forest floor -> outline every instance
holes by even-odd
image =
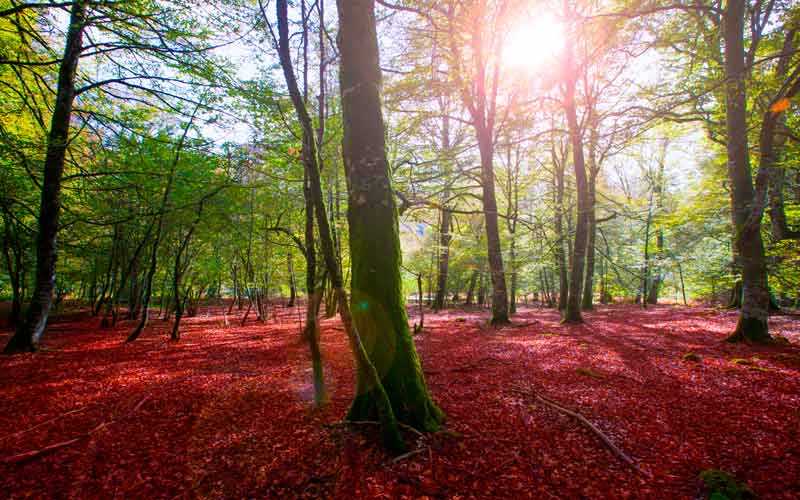
[[[224,326],[222,316],[205,312],[186,321],[180,343],[167,342],[169,324],[158,320],[133,344],[121,343],[132,326],[127,322],[112,330],[100,330],[98,319],[79,314],[62,316],[52,321],[43,352],[0,358],[0,496],[11,498],[599,498],[694,498],[698,492],[698,472],[708,468],[728,470],[763,498],[796,498],[800,492],[800,319],[794,315],[771,318],[771,331],[790,339],[792,346],[756,347],[722,342],[735,323],[736,313],[705,308],[609,306],[587,314],[585,326],[561,326],[556,311],[524,307],[509,328],[487,329],[488,310],[458,310],[426,315],[425,332],[415,338],[431,391],[448,416],[447,432],[434,434],[418,444],[409,434],[409,446],[425,445],[424,451],[395,463],[375,446],[374,430],[325,425],[342,420],[353,394],[353,366],[339,321],[324,320],[322,342],[330,404],[318,411],[310,410],[311,380],[306,345],[298,340],[301,309],[276,308],[268,323]],[[582,424],[525,394],[532,389],[585,416],[640,465],[642,474],[625,464]],[[71,443],[34,457],[8,462],[9,457],[74,439]],[[682,359],[688,351],[697,354],[697,361]]]

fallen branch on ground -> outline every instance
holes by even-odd
[[[396,463],[416,455],[428,450],[428,447],[423,447],[403,454],[393,458],[391,462]]]
[[[98,425],[92,429],[72,439],[53,444],[40,449],[30,451],[3,458],[0,462],[5,463],[17,463],[33,459],[53,451],[66,447],[89,437],[104,428],[120,420],[129,416],[135,412],[151,397],[148,395],[141,400],[129,411],[121,417],[104,422]]]
[[[606,446],[619,458],[629,466],[639,473],[647,477],[651,477],[650,473],[640,468],[636,462],[616,445],[607,435],[591,422],[579,413],[568,409],[562,406],[558,403],[538,393],[532,389],[524,390],[516,389],[513,391],[526,396],[532,396],[538,401],[558,411],[574,418],[583,424],[597,436],[601,439]]]
[[[61,414],[57,416],[37,424],[30,428],[0,437],[0,441],[13,437],[24,434],[66,416],[86,410],[87,407],[82,407],[80,408],[74,409]]]

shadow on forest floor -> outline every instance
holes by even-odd
[[[800,348],[800,321],[792,315],[771,318],[771,329],[793,341],[793,345],[764,347],[728,344],[722,341],[735,324],[736,313],[705,308],[608,306],[586,313],[584,325],[561,325],[556,311],[523,306],[510,327],[488,329],[489,310],[476,308],[426,312],[425,331],[415,338],[431,392],[447,414],[450,433],[429,437],[426,451],[394,464],[377,447],[371,431],[353,432],[323,425],[343,418],[353,394],[353,364],[338,319],[324,320],[321,343],[331,403],[321,410],[310,409],[311,381],[306,345],[300,340],[302,309],[276,306],[268,322],[239,325],[242,312],[234,310],[226,327],[220,308],[201,309],[199,316],[185,320],[180,343],[168,342],[170,323],[155,319],[137,342],[122,343],[134,323],[125,321],[113,329],[101,329],[97,318],[71,313],[55,319],[46,335],[44,352],[0,358],[0,459],[78,437],[75,442],[29,461],[0,464],[0,487],[9,497],[108,498],[390,498],[427,496],[433,498],[690,498],[697,493],[696,474],[704,468],[731,470],[764,498],[791,498],[800,488]],[[648,479],[625,466],[577,421],[534,402],[514,389],[531,387],[587,417],[654,477]],[[682,359],[687,352],[696,353],[698,362]],[[415,322],[416,308],[409,307],[410,323]]]

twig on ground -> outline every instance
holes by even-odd
[[[391,462],[396,463],[416,455],[424,452],[430,448],[427,447],[422,447],[403,454],[393,458]]]
[[[519,389],[513,391],[526,396],[532,396],[538,401],[558,411],[574,418],[583,424],[597,436],[601,439],[606,446],[619,458],[629,466],[639,473],[647,477],[651,477],[650,473],[640,468],[638,464],[629,456],[624,452],[600,429],[579,413],[568,409],[562,406],[558,403],[538,393],[531,388],[527,391]]]
[[[37,424],[30,428],[0,437],[0,441],[13,437],[24,434],[31,431],[71,414],[78,413],[82,411],[85,411],[87,407],[83,407],[79,408],[68,411],[57,416]]]
[[[118,418],[103,422],[92,429],[72,439],[53,444],[39,449],[18,454],[3,458],[0,462],[5,463],[17,463],[33,459],[53,451],[66,447],[89,437],[100,430],[116,422],[129,416],[135,412],[151,397],[148,395],[141,400],[129,411],[124,415]]]

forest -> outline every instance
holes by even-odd
[[[0,350],[0,496],[5,498],[356,499],[582,498],[797,499],[800,492],[800,3],[783,0],[0,0]]]

